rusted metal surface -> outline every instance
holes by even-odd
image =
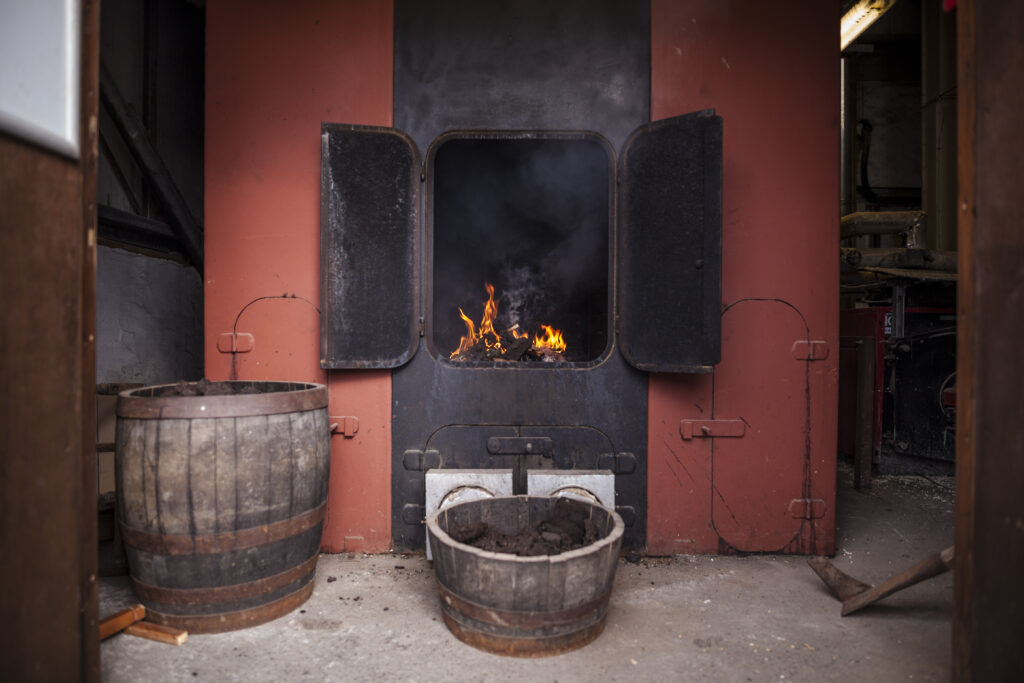
[[[456,638],[469,645],[494,654],[527,658],[550,656],[577,649],[586,645],[598,637],[604,629],[605,623],[604,618],[571,633],[536,637],[508,636],[482,632],[461,622],[447,609],[442,610],[442,619]]]
[[[144,531],[121,524],[121,531],[125,543],[143,551],[167,555],[212,554],[252,548],[276,542],[303,532],[321,523],[326,515],[326,501],[311,510],[273,523],[217,534],[163,534]]]
[[[570,627],[570,630],[578,630],[581,621],[587,621],[603,619],[611,596],[611,587],[592,601],[570,608],[551,611],[527,611],[505,610],[486,606],[461,597],[438,581],[441,604],[443,608],[452,610],[468,619],[502,629],[508,629],[510,633],[517,631],[537,631],[547,633],[556,633],[565,627]]]
[[[292,611],[307,601],[312,594],[314,585],[311,575],[310,581],[294,592],[259,607],[244,610],[212,614],[185,616],[168,614],[151,609],[147,610],[147,618],[156,623],[188,630],[191,633],[218,633],[252,627],[268,622]]]
[[[139,597],[151,604],[184,606],[222,604],[244,600],[275,591],[300,579],[309,577],[315,570],[318,552],[302,563],[288,570],[266,578],[237,584],[205,588],[193,588],[181,589],[153,586],[133,578],[132,585]]]

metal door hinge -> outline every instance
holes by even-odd
[[[791,517],[799,519],[816,519],[824,517],[826,510],[826,502],[822,499],[792,499],[789,505],[789,512]]]
[[[797,360],[811,361],[828,359],[829,353],[829,347],[827,342],[822,340],[798,340],[793,343],[791,350],[793,357]]]
[[[236,333],[233,332],[220,334],[217,339],[217,348],[220,353],[244,353],[252,351],[255,343],[253,334],[247,333]]]
[[[680,424],[680,434],[685,441],[695,438],[726,437],[743,437],[745,433],[745,422],[741,419],[683,419]]]
[[[347,438],[351,438],[358,432],[359,426],[359,421],[357,417],[351,416],[330,416],[329,421],[332,434],[341,434]]]
[[[435,450],[429,450],[425,451],[417,450],[406,450],[403,454],[403,468],[408,471],[425,471],[441,467],[441,461],[439,451]]]
[[[603,453],[598,455],[597,462],[597,469],[602,470],[609,470],[616,474],[628,474],[633,472],[636,468],[636,456],[632,453],[624,452],[618,453]]]

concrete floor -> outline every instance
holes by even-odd
[[[178,647],[120,634],[101,644],[103,680],[108,681],[482,681],[682,680],[691,681],[947,681],[951,664],[952,572],[922,583],[843,619],[838,604],[801,557],[765,555],[742,557],[685,556],[641,559],[637,564],[620,560],[605,631],[597,640],[580,650],[544,659],[522,660],[482,653],[456,640],[441,621],[433,572],[421,554],[367,555],[321,555],[313,597],[297,611],[264,625],[227,634],[192,635]],[[852,491],[849,469],[840,468],[836,565],[864,582],[876,584],[953,542],[953,481],[951,477],[877,477],[869,493]],[[103,579],[100,614],[106,615],[136,601],[126,579]]]

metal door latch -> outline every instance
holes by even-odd
[[[740,419],[685,419],[680,422],[680,434],[685,441],[695,438],[726,437],[742,437],[745,433],[745,422]]]
[[[602,470],[610,470],[616,474],[628,474],[633,472],[636,468],[636,458],[633,453],[623,452],[618,453],[602,453],[598,455],[597,462],[597,469]]]
[[[351,438],[358,432],[359,426],[359,421],[357,417],[351,416],[330,416],[329,421],[332,434],[341,434],[347,438]]]
[[[249,333],[237,333],[231,332],[218,335],[217,342],[217,348],[220,353],[246,353],[252,351],[255,345],[254,336]]]
[[[791,350],[793,356],[795,360],[811,361],[824,360],[828,358],[829,354],[829,346],[827,342],[822,340],[798,340],[793,343]]]
[[[426,451],[420,450],[406,450],[403,454],[403,468],[408,471],[420,471],[424,472],[428,470],[441,467],[441,460],[439,451],[431,449]]]
[[[791,517],[799,519],[816,519],[824,517],[826,510],[826,502],[822,499],[808,499],[792,499],[789,505],[789,512]]]

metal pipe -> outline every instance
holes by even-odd
[[[957,272],[957,252],[949,251],[938,251],[922,249],[888,248],[841,248],[841,261],[849,266],[865,268],[869,267],[884,268],[925,269],[953,273]]]
[[[864,235],[875,235],[906,234],[907,247],[912,249],[924,247],[924,239],[926,227],[926,214],[922,211],[891,211],[887,212],[857,212],[842,217],[840,224],[840,238],[844,239]]]

